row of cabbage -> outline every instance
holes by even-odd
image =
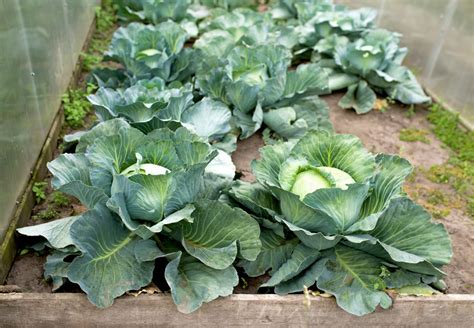
[[[54,291],[68,281],[78,284],[95,306],[109,307],[116,297],[154,282],[166,283],[179,310],[188,313],[221,296],[228,296],[239,283],[239,273],[251,277],[270,276],[260,288],[270,288],[279,294],[300,292],[312,286],[335,296],[339,307],[359,316],[392,305],[386,290],[411,286],[427,289],[442,284],[442,266],[451,261],[451,243],[443,226],[432,222],[429,214],[403,194],[402,184],[413,168],[406,160],[394,155],[370,154],[356,137],[333,133],[326,104],[317,96],[348,88],[339,105],[364,113],[373,107],[376,92],[408,104],[429,101],[410,71],[400,64],[407,50],[398,47],[399,35],[374,28],[375,13],[372,9],[350,10],[327,1],[278,1],[264,11],[257,11],[253,1],[207,0],[120,0],[117,14],[126,22],[115,33],[105,59],[119,63],[111,68],[95,70],[92,76],[100,88],[88,98],[95,108],[98,121],[92,129],[67,136],[65,140],[75,146],[75,153],[62,154],[48,165],[54,188],[77,198],[88,210],[83,214],[17,230],[22,234],[44,238],[33,246],[36,250],[51,249],[45,265],[45,276],[53,281]],[[247,138],[265,125],[272,143],[260,149],[261,158],[252,164],[256,183],[234,180],[236,170],[229,155],[235,150],[237,137]]]

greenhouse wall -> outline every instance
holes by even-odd
[[[459,112],[464,121],[467,125],[474,126],[474,49],[472,45],[474,41],[474,1],[469,0],[337,0],[337,2],[356,8],[367,6],[378,9],[379,15],[377,21],[377,25],[403,34],[402,45],[407,46],[409,51],[406,62],[422,82],[425,87],[450,107]]]
[[[59,107],[61,96],[66,90],[80,52],[94,17],[94,8],[97,4],[97,0],[1,0],[0,5],[0,85],[0,156],[0,240],[7,228],[17,200],[25,186]]]

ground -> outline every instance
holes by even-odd
[[[391,104],[384,112],[373,111],[365,115],[357,115],[354,111],[341,109],[336,105],[342,94],[335,94],[324,97],[330,107],[330,117],[337,132],[357,135],[369,150],[375,153],[380,152],[398,154],[408,159],[415,167],[415,172],[408,180],[404,190],[433,214],[436,221],[445,225],[451,236],[454,254],[451,264],[445,267],[447,285],[449,293],[474,293],[474,235],[474,221],[466,212],[463,201],[450,184],[439,184],[428,179],[426,173],[433,165],[443,165],[450,157],[450,150],[441,143],[431,132],[432,128],[426,117],[428,112],[423,108],[418,108],[414,111],[405,106]],[[52,288],[43,280],[43,269],[44,257],[31,253],[18,257],[7,280],[7,284],[18,285],[25,292],[49,292]],[[258,149],[264,144],[261,135],[256,134],[250,138],[239,142],[237,151],[232,155],[241,179],[248,181],[254,180],[250,167],[251,160],[258,158]],[[249,287],[242,288],[243,284],[235,291],[243,293],[256,292],[255,281],[249,281]],[[415,141],[400,141],[400,133],[408,130]],[[68,206],[71,212],[81,212],[73,200]],[[32,220],[30,224],[39,223]],[[41,204],[35,210],[41,209]]]

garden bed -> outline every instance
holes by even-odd
[[[19,251],[4,285],[0,289],[0,315],[7,326],[38,326],[65,325],[70,326],[99,325],[103,326],[156,325],[198,325],[215,326],[217,322],[225,321],[227,326],[269,325],[276,326],[303,326],[311,324],[328,324],[344,326],[358,324],[373,326],[441,326],[449,324],[464,326],[473,319],[474,307],[474,258],[461,257],[474,252],[472,210],[471,195],[465,195],[466,183],[449,159],[458,155],[444,145],[433,133],[434,128],[427,120],[428,111],[422,106],[404,106],[377,98],[375,110],[366,115],[357,115],[353,111],[340,109],[337,105],[343,93],[336,93],[321,97],[329,103],[331,120],[337,133],[353,134],[358,137],[370,152],[396,154],[408,159],[415,167],[415,171],[407,180],[403,190],[413,199],[421,204],[432,214],[436,221],[444,224],[451,235],[454,256],[450,264],[445,267],[447,288],[446,295],[430,290],[437,295],[426,297],[405,296],[418,293],[412,289],[408,293],[387,291],[394,300],[391,310],[383,312],[379,310],[363,318],[351,316],[338,308],[332,296],[323,292],[322,298],[318,292],[285,296],[269,295],[273,290],[257,287],[269,279],[268,275],[249,279],[239,267],[239,284],[232,295],[204,305],[194,313],[186,315],[179,312],[173,303],[163,278],[165,260],[156,260],[155,275],[162,279],[154,279],[152,284],[136,292],[129,292],[115,301],[114,305],[106,309],[98,309],[88,303],[77,284],[67,282],[53,294],[51,285],[45,281],[43,265],[47,256],[43,253],[23,249],[22,239],[19,239]],[[20,225],[33,225],[68,216],[81,214],[87,209],[74,198],[54,193],[50,187],[51,176],[47,176],[39,193],[40,197],[29,220],[20,220]],[[259,151],[268,135],[260,129],[256,134],[238,143],[232,158],[237,170],[237,177],[244,181],[255,181],[250,169],[250,161],[259,158]],[[47,150],[48,158],[41,163],[39,171],[43,171],[46,160],[63,152],[51,145]],[[89,126],[94,119],[94,115],[90,115],[81,121],[84,126]],[[27,213],[32,203],[31,192],[27,191],[28,197]],[[57,135],[59,127],[56,123],[50,134]],[[66,133],[75,132],[69,128]]]
[[[349,133],[358,136],[369,150],[375,153],[380,152],[399,154],[405,157],[417,168],[414,175],[406,184],[406,190],[420,202],[436,213],[445,213],[449,209],[449,215],[436,219],[445,225],[449,232],[453,243],[453,261],[444,268],[447,274],[445,280],[450,294],[474,294],[474,257],[462,254],[474,254],[474,222],[466,212],[455,189],[449,184],[436,183],[429,180],[424,173],[435,165],[442,165],[446,163],[451,155],[449,149],[430,132],[432,128],[426,117],[428,111],[420,105],[411,116],[407,116],[407,107],[393,103],[385,112],[374,111],[366,115],[357,115],[352,111],[340,109],[337,105],[341,93],[323,97],[328,103],[330,107],[330,117],[338,133]],[[46,256],[38,256],[31,253],[23,256],[18,256],[6,281],[7,285],[15,285],[20,287],[23,292],[51,292],[51,286],[43,279],[43,266]],[[237,168],[237,173],[241,175],[240,179],[253,182],[254,178],[250,171],[250,162],[258,157],[258,150],[264,143],[262,136],[259,132],[247,140],[239,141],[237,150],[233,155],[233,160]],[[401,129],[416,129],[427,132],[426,137],[429,140],[409,142],[400,140],[400,133]],[[445,199],[437,203],[432,203],[431,198],[439,192],[445,195]],[[78,204],[72,204],[69,208],[71,214],[75,211],[82,211]],[[39,223],[30,219],[28,225]],[[43,206],[38,206],[34,211],[38,211]]]

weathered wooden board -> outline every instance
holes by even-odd
[[[379,310],[372,314],[362,317],[353,316],[338,308],[334,299],[312,297],[310,306],[305,306],[303,295],[291,295],[287,296],[238,294],[203,305],[201,309],[191,314],[183,314],[178,312],[169,295],[141,295],[137,297],[127,296],[117,299],[112,307],[105,309],[99,309],[90,304],[84,294],[63,294],[16,293],[12,294],[0,294],[0,327],[128,327],[132,326],[143,327],[151,326],[156,327],[300,327],[315,326],[344,327],[450,327],[454,328],[474,326],[474,295],[444,295],[422,298],[411,297],[397,298],[391,310]]]

